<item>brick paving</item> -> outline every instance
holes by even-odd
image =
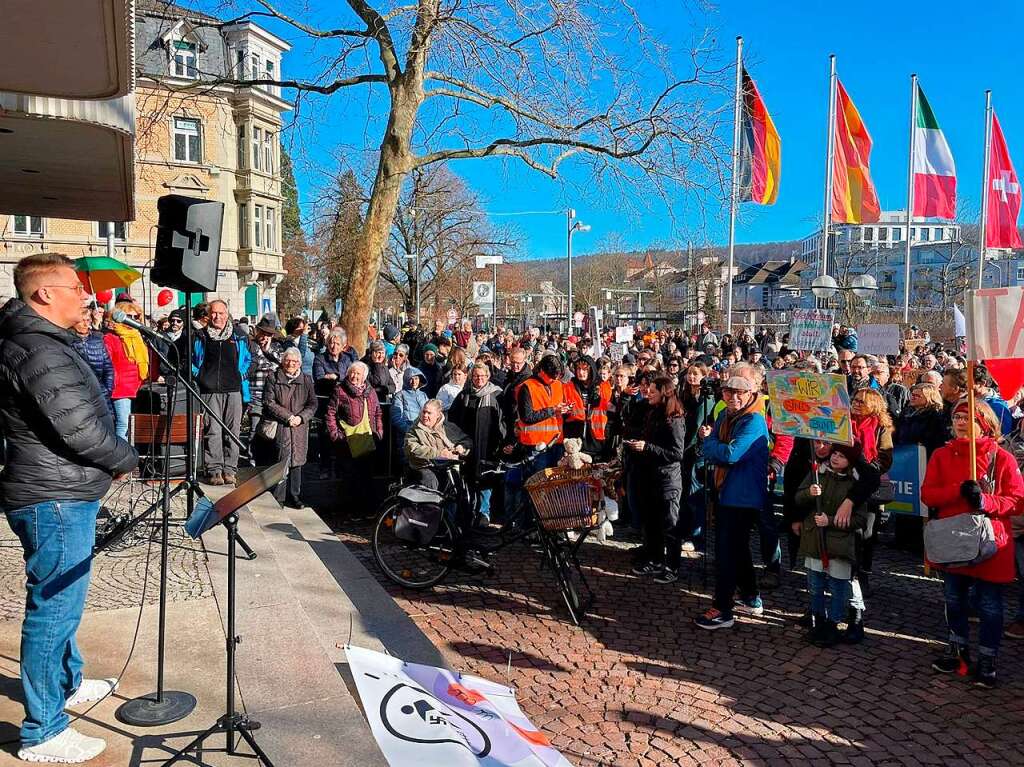
[[[148,583],[145,588],[145,604],[156,604],[159,594],[159,526],[143,523],[122,541],[94,559],[86,610],[91,612],[139,606],[142,601],[147,561],[151,559]],[[171,499],[172,525],[169,538],[170,543],[168,595],[170,601],[185,601],[213,597],[213,591],[207,566],[207,556],[201,542],[188,538],[181,526],[186,511],[184,494]],[[24,610],[24,567],[21,545],[8,526],[0,523],[0,620],[21,620]],[[114,514],[130,512],[137,515],[158,499],[158,488],[138,481],[115,484],[100,506]]]
[[[490,577],[455,576],[429,592],[408,592],[390,584],[378,571],[368,545],[369,520],[341,520],[325,515],[346,542],[436,645],[453,668],[514,684],[522,707],[573,764],[619,766],[765,764],[918,765],[1021,764],[1024,744],[1024,643],[1006,639],[1000,660],[1001,685],[996,691],[981,691],[961,679],[934,674],[929,665],[944,635],[940,581],[926,575],[917,556],[885,546],[878,547],[868,618],[869,635],[863,646],[824,650],[806,644],[795,621],[807,602],[803,574],[785,572],[781,589],[765,594],[765,616],[740,618],[733,628],[709,633],[694,627],[690,618],[708,605],[709,595],[702,587],[699,560],[689,560],[689,576],[667,587],[629,575],[629,546],[587,544],[580,557],[598,596],[586,622],[580,629],[569,623],[549,574],[539,568],[539,556],[520,543],[496,555],[497,573]],[[1017,588],[1008,595],[1007,620],[1013,619]]]

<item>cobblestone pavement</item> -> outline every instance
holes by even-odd
[[[86,611],[97,611],[139,606],[142,600],[147,564],[149,560],[149,576],[145,591],[145,604],[157,603],[159,592],[159,526],[143,523],[122,541],[94,559]],[[181,495],[172,499],[172,525],[169,538],[170,542],[168,596],[171,601],[194,600],[214,596],[206,563],[207,556],[201,542],[189,538],[180,526],[185,516],[185,497]],[[21,620],[24,608],[24,567],[21,545],[5,522],[0,525],[0,620]],[[116,483],[101,505],[101,518],[105,509],[114,514],[130,512],[137,514],[159,499],[158,488],[141,482]]]
[[[785,572],[780,589],[765,593],[765,616],[739,618],[733,628],[708,633],[695,627],[690,618],[708,606],[709,594],[702,586],[699,560],[688,560],[690,571],[676,584],[664,586],[630,575],[628,546],[585,544],[580,557],[598,598],[582,628],[568,622],[549,572],[539,569],[539,556],[519,543],[496,556],[497,574],[488,578],[454,577],[429,592],[403,591],[386,581],[374,563],[368,546],[369,520],[330,520],[345,541],[445,655],[451,667],[497,680],[510,679],[528,716],[551,735],[555,745],[576,765],[808,764],[913,765],[1021,764],[1024,744],[1024,642],[1006,639],[1000,660],[1001,687],[985,692],[962,679],[935,674],[929,666],[944,634],[940,581],[926,575],[917,555],[879,546],[868,616],[868,637],[864,645],[823,651],[805,643],[794,619],[805,609],[804,573]],[[1015,587],[1008,596],[1007,619],[1014,617]]]

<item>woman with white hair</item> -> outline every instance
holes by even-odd
[[[345,379],[335,388],[326,412],[326,427],[331,441],[334,445],[342,476],[346,482],[346,490],[351,492],[357,508],[367,513],[373,509],[373,475],[374,455],[378,444],[383,438],[382,410],[375,390],[367,383],[368,367],[364,362],[356,361],[349,366]]]
[[[267,377],[264,385],[262,402],[263,416],[257,428],[257,438],[273,441],[276,448],[276,461],[288,460],[287,476],[275,491],[275,496],[280,503],[292,508],[301,508],[301,471],[307,460],[309,436],[309,424],[316,410],[316,399],[312,377],[301,372],[302,354],[295,346],[284,350],[279,368]]]
[[[347,343],[347,334],[342,328],[334,328],[327,337],[324,350],[317,354],[313,363],[313,377],[319,404],[317,415],[321,419],[325,417],[328,404],[339,382],[345,379],[350,365],[356,361],[355,353],[350,349],[346,351]],[[333,453],[325,430],[321,430],[319,450],[320,456],[319,465],[321,478],[326,478],[333,463]]]

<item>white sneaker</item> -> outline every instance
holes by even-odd
[[[118,680],[113,678],[105,679],[84,679],[76,692],[66,701],[65,708],[73,707],[101,700],[110,695],[117,689]]]
[[[106,744],[104,740],[87,736],[69,727],[56,736],[33,746],[21,748],[18,752],[18,758],[26,762],[70,764],[85,762],[94,758],[104,751]]]

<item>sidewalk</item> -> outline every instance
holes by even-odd
[[[444,663],[434,646],[311,510],[284,511],[266,494],[240,516],[239,532],[259,555],[255,561],[238,561],[237,631],[242,637],[237,656],[236,683],[238,707],[262,723],[254,737],[278,767],[305,764],[375,767],[385,764],[356,701],[342,648],[346,642],[375,649],[386,647],[397,656],[429,663]],[[153,544],[149,583],[137,646],[116,696],[101,703],[75,725],[86,733],[107,739],[107,752],[89,764],[99,766],[158,764],[223,714],[225,687],[226,556],[223,527],[207,532],[201,545],[173,535],[167,635],[166,689],[189,691],[200,701],[195,711],[180,722],[157,728],[130,728],[116,721],[113,713],[123,701],[153,692],[155,685],[159,546]],[[90,676],[117,676],[127,659],[139,613],[147,546],[142,542],[130,550],[101,556],[95,562],[90,599],[78,637]],[[14,756],[22,713],[18,661],[21,588],[20,548],[6,526],[0,526],[0,743],[0,765],[21,764]],[[213,767],[254,762],[206,751],[199,763]],[[224,735],[206,741],[209,748],[224,749]]]

